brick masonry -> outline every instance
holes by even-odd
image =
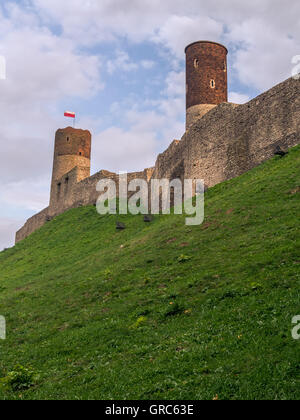
[[[185,51],[186,55],[186,88],[187,130],[199,115],[202,116],[215,105],[228,101],[227,74],[227,57],[228,51],[223,45],[208,41],[198,41],[187,46]]]
[[[206,186],[211,187],[221,182],[238,176],[272,157],[277,146],[287,149],[300,143],[300,81],[291,78],[243,105],[236,105],[228,103],[222,103],[208,111],[202,118],[196,120],[187,132],[183,135],[182,139],[173,141],[167,150],[158,156],[155,167],[146,169],[142,172],[128,174],[128,179],[143,178],[149,182],[153,179],[170,178],[204,179]],[[55,179],[55,183],[61,183],[60,200],[50,200],[50,206],[28,220],[23,228],[16,233],[16,242],[25,238],[52,218],[70,208],[95,204],[99,194],[96,190],[96,186],[99,180],[105,178],[111,178],[118,182],[118,175],[105,171],[101,171],[90,177],[84,163],[73,161],[74,167],[65,172],[61,178]],[[76,139],[76,147],[71,149],[75,153],[79,144]],[[71,161],[67,160],[67,168]],[[79,156],[74,153],[70,156]]]

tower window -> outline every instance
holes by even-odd
[[[67,142],[69,142],[70,138],[68,136],[67,138]]]
[[[59,199],[61,191],[61,183],[58,183],[57,186],[57,199]]]
[[[67,194],[68,190],[68,187],[69,179],[67,176],[65,179],[65,183],[64,194]]]
[[[216,85],[215,82],[216,81],[212,79],[210,82],[210,87],[213,89],[215,89]]]
[[[194,59],[194,68],[198,68],[199,66],[199,60],[198,59]]]

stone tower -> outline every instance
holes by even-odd
[[[91,141],[91,135],[90,131],[77,129],[70,127],[66,128],[57,130],[55,137],[54,156],[50,200],[50,208],[58,207],[60,199],[67,193],[68,187],[69,177],[64,177],[68,172],[77,167],[76,178],[76,183],[90,176]]]
[[[228,51],[223,45],[209,41],[198,41],[187,46],[185,50],[186,56],[186,126],[187,131],[195,121],[201,117],[218,104],[228,101],[227,76],[227,57]]]

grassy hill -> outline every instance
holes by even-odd
[[[206,193],[206,217],[203,226],[185,227],[184,216],[157,216],[152,224],[144,224],[142,216],[122,216],[117,219],[126,222],[127,229],[121,232],[115,230],[116,216],[99,216],[94,207],[73,209],[58,217],[15,247],[0,253],[0,313],[7,319],[7,340],[0,342],[0,378],[12,385],[0,386],[0,399],[300,399],[300,342],[291,338],[292,317],[300,313],[300,248],[299,221],[300,187],[300,147],[296,147],[284,158],[276,158],[234,180],[218,185]],[[21,389],[24,383],[32,382],[32,387]]]

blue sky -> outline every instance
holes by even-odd
[[[49,189],[52,166],[54,134],[56,130],[71,123],[62,116],[66,109],[77,113],[77,127],[91,130],[93,137],[92,172],[102,169],[135,171],[154,165],[157,154],[163,151],[174,138],[180,139],[184,132],[185,116],[185,62],[184,47],[192,41],[207,39],[223,43],[228,47],[229,101],[242,103],[291,76],[293,56],[300,54],[300,8],[298,0],[289,0],[288,5],[281,0],[254,0],[250,3],[237,0],[188,0],[63,0],[3,0],[0,6],[0,56],[5,57],[7,65],[6,80],[0,80],[1,161],[0,166],[1,181],[0,190],[0,248],[12,245],[15,231],[27,218],[48,205]]]

